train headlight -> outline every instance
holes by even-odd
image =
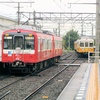
[[[20,33],[22,31],[18,29],[17,32],[18,33]]]
[[[5,36],[9,36],[9,34],[5,34]]]
[[[28,36],[32,36],[32,34],[28,34]]]

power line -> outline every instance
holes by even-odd
[[[80,1],[80,0],[75,1],[77,2],[73,2],[76,3]]]
[[[65,12],[65,10],[59,5],[58,4],[55,0],[53,0],[59,8]]]
[[[60,1],[64,6],[68,8],[68,7],[64,2]]]
[[[18,7],[18,13],[17,11],[18,15],[18,26],[20,23],[20,3],[35,3],[33,2],[0,2],[1,3],[17,3],[18,5],[17,9]]]
[[[70,4],[79,4],[88,5],[86,4],[91,5],[95,5],[100,3],[67,3]]]

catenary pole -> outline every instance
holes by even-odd
[[[96,0],[96,4],[97,2],[96,7],[96,35],[95,48],[95,54],[96,52],[95,57],[95,62],[98,63],[99,61],[99,53],[100,39],[100,0]]]

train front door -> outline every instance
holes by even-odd
[[[19,36],[17,35],[16,37],[16,34],[13,38],[13,61],[24,61],[24,36],[20,35]]]

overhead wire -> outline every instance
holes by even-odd
[[[71,22],[72,29],[74,27],[73,18],[72,19],[72,14],[71,3],[69,7],[63,2],[62,1],[62,0],[59,1],[65,6],[65,7],[70,8],[71,13],[71,17],[72,23]],[[65,12],[65,11],[64,10],[64,12]]]
[[[73,3],[77,3],[81,0],[77,0],[76,2]]]
[[[5,5],[6,7],[10,7],[11,9],[14,9],[14,6],[11,5],[12,4],[2,3],[2,5]],[[4,14],[2,13],[4,15],[8,17],[11,17],[11,15],[14,17],[14,14],[6,14],[4,13]],[[12,3],[15,2],[15,0],[9,0],[9,1],[7,0],[6,2],[10,3],[9,2],[12,2]],[[17,10],[15,9],[15,11],[17,13]],[[25,7],[29,7],[25,5]],[[1,1],[1,2],[4,2],[4,1]],[[33,0],[30,0],[33,1]],[[29,2],[29,1],[27,0]],[[15,4],[16,5],[16,4]],[[10,15],[10,16],[9,15]],[[17,15],[16,15],[17,16]]]
[[[53,0],[58,7],[65,12],[65,10],[55,1],[57,0]]]
[[[69,7],[63,2],[62,1],[62,0],[59,1],[66,7],[69,8],[70,8],[71,14],[72,25],[71,23],[73,29],[75,25],[75,21],[73,21],[72,11],[71,6],[72,6],[70,2],[69,6],[70,5]],[[73,3],[77,3],[81,0],[78,0]]]

